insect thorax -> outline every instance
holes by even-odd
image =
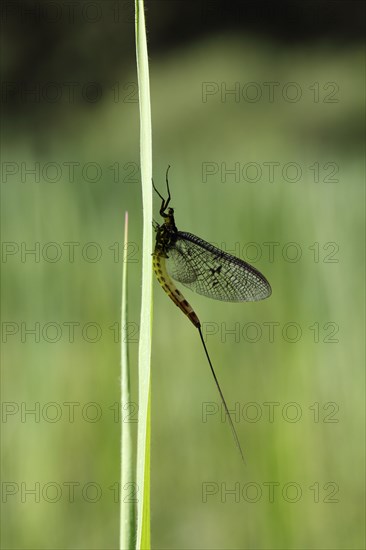
[[[169,249],[173,247],[177,239],[177,229],[174,222],[174,217],[171,215],[166,217],[164,223],[161,225],[156,227],[156,233],[155,253],[156,253],[165,257],[168,257],[168,253]]]

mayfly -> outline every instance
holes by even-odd
[[[169,165],[166,174],[166,182],[168,198],[164,199],[153,183],[153,188],[162,201],[160,209],[160,214],[164,220],[161,225],[155,222],[156,240],[153,256],[153,268],[160,284],[171,299],[183,312],[198,330],[211,371],[223,404],[234,438],[242,459],[245,463],[244,455],[230,414],[222,391],[213,367],[202,333],[200,320],[190,304],[176,287],[172,279],[181,283],[188,288],[198,293],[213,299],[231,302],[254,301],[265,299],[271,295],[271,288],[269,283],[259,271],[244,261],[221,250],[190,233],[179,231],[175,224],[173,208],[169,207],[171,198],[168,180]]]

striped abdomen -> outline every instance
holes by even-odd
[[[197,328],[201,326],[198,318],[192,307],[177,288],[167,272],[165,264],[165,260],[164,256],[158,255],[154,252],[153,257],[153,267],[158,280],[164,290],[175,304],[178,306]]]

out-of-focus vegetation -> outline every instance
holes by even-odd
[[[273,296],[260,304],[227,304],[184,293],[201,318],[208,346],[246,454],[248,466],[243,468],[228,427],[219,414],[220,403],[195,329],[155,284],[152,402],[152,539],[154,548],[361,548],[363,544],[363,437],[364,391],[362,310],[364,281],[362,99],[361,48],[331,49],[328,44],[290,48],[271,41],[244,38],[239,33],[218,35],[151,58],[151,75],[155,184],[164,192],[164,175],[168,164],[177,225],[253,263],[271,281]],[[138,111],[135,72],[132,67],[90,107],[44,102],[37,106],[38,132],[30,109],[24,116],[21,134],[10,124],[8,146],[3,143],[2,226],[3,254],[3,386],[3,486],[2,539],[4,548],[116,548],[118,539],[119,424],[117,415],[119,394],[119,322],[124,210],[130,211],[129,305],[132,382],[135,394],[140,282],[141,208],[138,157]],[[123,421],[137,421],[135,403],[122,410]],[[121,498],[133,498],[132,488],[121,488]],[[239,95],[224,92],[236,88]]]

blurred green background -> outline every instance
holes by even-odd
[[[155,184],[163,191],[166,166],[171,164],[170,181],[177,226],[250,261],[269,278],[274,293],[268,301],[251,304],[225,304],[184,292],[202,321],[204,334],[249,464],[243,468],[227,424],[221,420],[219,399],[196,331],[155,282],[152,371],[152,543],[154,549],[364,548],[364,236],[363,49],[359,34],[360,3],[279,3],[266,10],[264,4],[242,3],[230,11],[220,3],[149,2],[147,14],[150,54]],[[139,125],[134,51],[133,6],[129,3],[77,3],[73,21],[60,2],[60,11],[30,11],[31,1],[3,13],[2,258],[2,547],[7,549],[118,548],[119,419],[119,324],[124,211],[129,210],[129,314],[133,404],[123,404],[122,421],[136,423],[137,380],[136,371],[141,274],[141,194],[139,176]],[[124,488],[120,498],[133,498],[131,488]]]

